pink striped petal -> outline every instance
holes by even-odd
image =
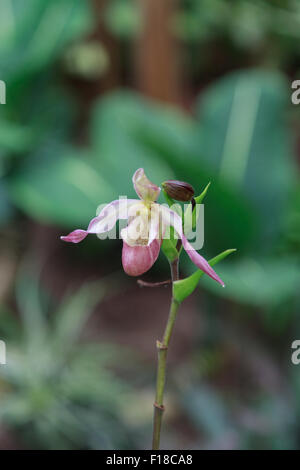
[[[65,236],[60,236],[61,240],[68,242],[77,243],[81,242],[88,234],[88,232],[84,230],[78,229]]]
[[[193,249],[184,235],[182,235],[182,240],[183,246],[191,260],[195,265],[210,277],[214,280],[221,284],[222,287],[225,287],[225,284],[205,259],[205,258],[200,255],[197,251]]]
[[[226,285],[209,264],[191,245],[183,233],[182,226],[182,220],[180,216],[176,213],[170,209],[164,206],[160,206],[163,222],[164,225],[172,225],[182,240],[183,246],[188,255],[193,263],[200,269],[210,277],[222,285],[223,288]]]
[[[140,276],[151,268],[155,262],[158,257],[160,249],[161,244],[160,240],[155,239],[150,245],[136,246],[130,246],[125,242],[123,242],[122,256],[122,260],[123,268],[126,273],[131,276]]]
[[[137,203],[140,200],[132,199],[118,199],[110,203],[103,208],[97,217],[93,218],[89,224],[87,230],[78,229],[65,236],[59,237],[64,241],[75,243],[79,243],[90,233],[98,234],[106,232],[111,230],[119,218],[120,219],[126,219],[128,216],[128,210],[132,205]]]

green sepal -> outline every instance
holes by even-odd
[[[202,203],[203,200],[207,193],[209,187],[211,183],[209,182],[201,194],[195,197],[194,198],[195,203],[196,203],[192,213],[192,204],[189,204],[187,208],[184,213],[184,224],[185,232],[186,234],[195,229],[196,223],[196,207],[197,205]]]
[[[200,279],[205,273],[199,269],[197,271],[188,277],[182,280],[175,281],[173,284],[173,296],[177,302],[181,303],[184,299],[191,295],[197,286]],[[210,266],[213,266],[226,257],[230,254],[236,251],[236,249],[228,249],[210,260],[208,262]]]
[[[205,188],[199,196],[194,197],[196,204],[201,204],[203,200],[206,195],[209,188],[211,184],[211,182],[209,182]]]

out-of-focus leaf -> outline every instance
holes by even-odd
[[[106,24],[108,28],[111,32],[117,36],[124,38],[131,38],[139,32],[142,20],[138,6],[135,2],[126,0],[111,0],[108,4],[105,12],[105,16]]]
[[[236,301],[247,304],[260,307],[268,307],[275,306],[289,299],[294,296],[297,290],[299,282],[299,262],[293,258],[281,257],[270,259],[256,259],[248,257],[234,262],[221,265],[218,269],[218,273],[226,285],[226,289],[219,289],[214,284],[204,277],[202,282],[203,286],[217,294]]]
[[[112,188],[103,178],[95,168],[91,157],[87,152],[71,149],[57,149],[61,155],[53,155],[52,160],[46,159],[43,163],[37,164],[33,162],[21,170],[10,182],[10,193],[16,205],[22,209],[30,216],[46,222],[59,223],[66,226],[77,225],[86,225],[96,212],[96,208],[100,203],[109,202],[117,197]]]
[[[197,286],[200,279],[205,273],[199,269],[193,274],[184,279],[177,281],[173,282],[173,294],[175,299],[180,303],[186,298],[191,295]],[[236,251],[235,249],[228,249],[215,257],[209,261],[209,265],[213,266],[226,257],[230,254]]]
[[[67,449],[78,448],[129,447],[128,429],[121,415],[123,402],[129,392],[129,386],[115,375],[110,369],[110,365],[118,363],[120,356],[124,357],[127,353],[112,345],[78,342],[79,331],[97,299],[96,285],[83,286],[72,298],[65,300],[57,311],[48,318],[45,311],[37,300],[37,287],[39,280],[33,276],[34,269],[29,265],[20,272],[18,302],[23,323],[15,335],[10,337],[7,346],[9,357],[7,367],[0,367],[0,385],[2,406],[0,412],[1,421],[26,446],[29,428],[30,434],[27,445],[47,449],[58,448]],[[29,324],[34,331],[28,336]],[[28,300],[24,303],[26,286]],[[30,324],[33,318],[36,324]],[[105,435],[101,436],[104,428]]]
[[[288,243],[289,247],[295,249],[299,254],[300,250],[300,190],[300,186],[299,184],[291,194],[289,206],[287,211],[285,215],[285,222],[283,227],[284,237],[285,241]]]
[[[200,388],[191,388],[185,391],[183,395],[183,405],[192,421],[197,428],[198,429],[205,432],[209,437],[214,438],[219,437],[227,432],[230,432],[230,427],[229,418],[226,411],[226,407],[223,398],[210,387],[206,386],[202,383]]]
[[[245,51],[252,52],[260,46],[267,44],[270,36],[275,45],[274,50],[278,44],[288,43],[289,51],[296,52],[295,45],[299,36],[300,13],[298,1],[292,0],[280,0],[276,1],[258,0],[254,2],[247,0],[242,0],[230,3],[226,0],[193,0],[181,3],[181,7],[175,17],[174,26],[175,31],[183,40],[193,42],[206,41],[212,38],[230,38],[232,43]]]
[[[76,292],[66,297],[60,306],[59,310],[56,315],[55,330],[55,350],[59,349],[63,357],[78,338],[83,326],[95,305],[102,299],[104,290],[103,285],[98,282],[94,284],[89,284],[84,286]]]
[[[132,197],[136,196],[132,183],[132,176],[137,168],[143,167],[149,179],[159,185],[163,181],[175,175],[170,166],[162,160],[160,156],[139,141],[141,133],[145,130],[143,120],[149,118],[148,113],[148,107],[144,104],[144,100],[138,98],[134,94],[126,93],[115,93],[107,97],[100,100],[95,106],[91,126],[91,138],[92,144],[95,150],[94,154],[96,164],[104,177],[118,189],[118,194]]]
[[[1,152],[5,151],[17,153],[22,152],[26,152],[30,147],[32,140],[32,132],[30,128],[14,123],[8,122],[1,118],[0,127],[0,150]]]
[[[79,0],[54,0],[50,2],[46,0],[30,0],[26,2],[17,2],[10,0],[4,0],[0,6],[1,29],[0,58],[2,78],[10,85],[14,80],[21,79],[42,68],[50,62],[56,59],[58,54],[66,43],[88,31],[92,24],[92,16],[88,2],[83,2]],[[5,25],[2,28],[2,21]]]
[[[248,70],[231,74],[210,87],[200,98],[198,109],[201,124],[199,142],[199,150],[203,156],[212,166],[212,175],[219,175],[219,179],[235,190],[249,199],[258,217],[256,245],[258,250],[272,248],[272,242],[279,232],[288,194],[294,182],[294,167],[292,159],[291,142],[285,115],[289,101],[288,93],[289,87],[281,75],[274,72],[266,72],[255,70]]]
[[[0,226],[8,221],[9,219],[13,213],[13,208],[10,201],[9,195],[7,191],[6,186],[2,179],[0,177]]]

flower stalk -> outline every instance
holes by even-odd
[[[122,229],[120,235],[123,240],[122,261],[124,271],[131,276],[140,276],[151,268],[157,259],[161,249],[169,261],[171,272],[171,280],[153,283],[138,280],[139,285],[143,287],[157,287],[172,283],[172,297],[169,314],[162,341],[157,341],[158,360],[153,430],[153,449],[158,450],[160,446],[160,437],[164,407],[163,401],[166,376],[166,365],[168,348],[180,304],[196,289],[200,277],[205,274],[225,288],[224,282],[211,267],[236,250],[227,250],[207,262],[193,247],[189,242],[184,232],[185,222],[188,222],[187,227],[191,230],[196,224],[195,204],[201,204],[207,192],[209,184],[199,196],[194,197],[194,188],[188,183],[176,180],[168,180],[163,183],[163,193],[166,199],[168,207],[157,202],[161,189],[147,178],[143,168],[139,168],[133,175],[132,182],[139,199],[120,198],[105,205],[90,222],[86,230],[77,229],[60,238],[67,242],[78,243],[85,239],[88,234],[97,234],[98,236],[111,230],[118,220],[128,219],[127,227]],[[179,257],[183,248],[198,270],[187,278],[179,280]],[[183,202],[191,201],[184,213],[173,207],[174,199]]]
[[[168,320],[165,329],[162,342],[158,341],[156,343],[158,354],[157,379],[156,382],[156,392],[154,406],[153,429],[152,449],[157,451],[160,447],[160,437],[163,415],[165,408],[163,403],[166,374],[167,353],[178,310],[180,303],[172,296]],[[173,283],[179,279],[179,258],[170,263],[172,279],[172,286],[173,288]]]

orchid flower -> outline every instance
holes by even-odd
[[[188,255],[195,265],[210,277],[224,286],[224,283],[204,258],[191,246],[183,232],[181,218],[175,211],[156,202],[159,196],[161,189],[149,180],[145,174],[144,169],[140,168],[134,174],[132,179],[135,190],[140,199],[124,199],[114,200],[103,208],[97,217],[93,218],[86,230],[77,229],[66,236],[62,236],[61,239],[68,242],[79,243],[89,234],[99,234],[110,231],[114,226],[118,219],[128,219],[128,226],[121,230],[121,238],[123,239],[122,260],[124,271],[130,276],[139,276],[149,270],[158,258],[162,241],[169,227],[173,226],[178,237],[182,240],[182,244]]]
[[[60,238],[68,242],[77,243],[81,241],[90,233],[100,235],[111,231],[118,220],[128,220],[127,226],[121,230],[120,236],[123,240],[122,259],[123,268],[128,275],[139,276],[149,270],[153,265],[158,257],[163,240],[170,238],[171,228],[175,231],[170,244],[165,242],[167,249],[163,246],[163,250],[169,261],[171,271],[172,295],[168,319],[162,340],[156,342],[158,357],[156,392],[154,404],[153,434],[152,449],[157,451],[160,447],[160,439],[162,420],[164,409],[164,389],[165,385],[167,353],[179,306],[195,289],[201,276],[205,273],[224,287],[224,283],[211,267],[234,251],[234,249],[224,251],[208,262],[196,251],[188,241],[183,229],[183,219],[178,212],[167,206],[157,203],[161,189],[146,177],[144,170],[140,168],[133,175],[133,184],[139,199],[128,199],[121,198],[105,205],[96,217],[91,220],[87,230],[78,229]],[[174,180],[169,180],[161,184],[168,202],[172,207],[173,198],[180,201],[191,201],[191,216],[185,212],[185,217],[193,226],[193,211],[196,201],[200,204],[208,189],[208,185],[198,197],[194,198],[194,190],[192,186],[185,182]],[[179,279],[178,265],[180,252],[183,247],[194,264],[199,268],[196,272],[184,279]],[[150,287],[165,284],[166,281],[161,283],[142,283]],[[180,238],[180,243],[176,243],[176,238]],[[169,246],[173,247],[169,252]]]

